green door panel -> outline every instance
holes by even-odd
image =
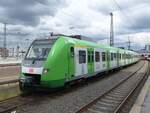
[[[74,53],[74,46],[73,45],[69,45],[68,50],[68,78],[70,78],[74,76],[75,70],[75,63],[74,60],[75,62]]]
[[[88,73],[93,73],[94,71],[94,49],[93,48],[89,48],[87,49],[88,59]]]

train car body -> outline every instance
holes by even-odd
[[[99,73],[117,68],[131,64],[136,62],[139,60],[138,55],[136,52],[131,51],[123,49],[107,46],[88,41],[62,36],[60,36],[56,39],[47,39],[35,40],[31,45],[22,62],[22,66],[20,78],[20,87],[22,91],[26,88],[34,87],[49,88],[56,88],[64,86],[66,83],[79,79],[94,76]]]

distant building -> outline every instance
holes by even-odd
[[[9,50],[5,48],[0,48],[0,56],[3,57],[6,55],[7,58],[9,55]]]
[[[146,51],[150,51],[150,45],[145,45],[145,49]]]
[[[137,52],[141,55],[141,56],[147,58],[145,59],[150,59],[150,45],[145,45],[145,49],[143,49]]]

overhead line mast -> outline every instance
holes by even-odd
[[[127,41],[128,45],[128,50],[131,50],[131,44],[130,37],[128,37],[128,43]]]
[[[114,36],[113,23],[113,13],[111,12],[110,14],[111,18],[110,31],[110,46],[114,46]]]

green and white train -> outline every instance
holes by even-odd
[[[75,80],[90,77],[95,76],[99,73],[118,68],[137,62],[139,59],[139,55],[135,52],[128,50],[108,46],[99,44],[92,42],[78,39],[65,36],[58,36],[57,38],[53,39],[42,39],[34,40],[30,47],[29,48],[22,63],[21,70],[20,79],[19,81],[21,90],[29,89],[34,87],[41,88],[54,88],[63,87],[66,83],[71,82]]]

